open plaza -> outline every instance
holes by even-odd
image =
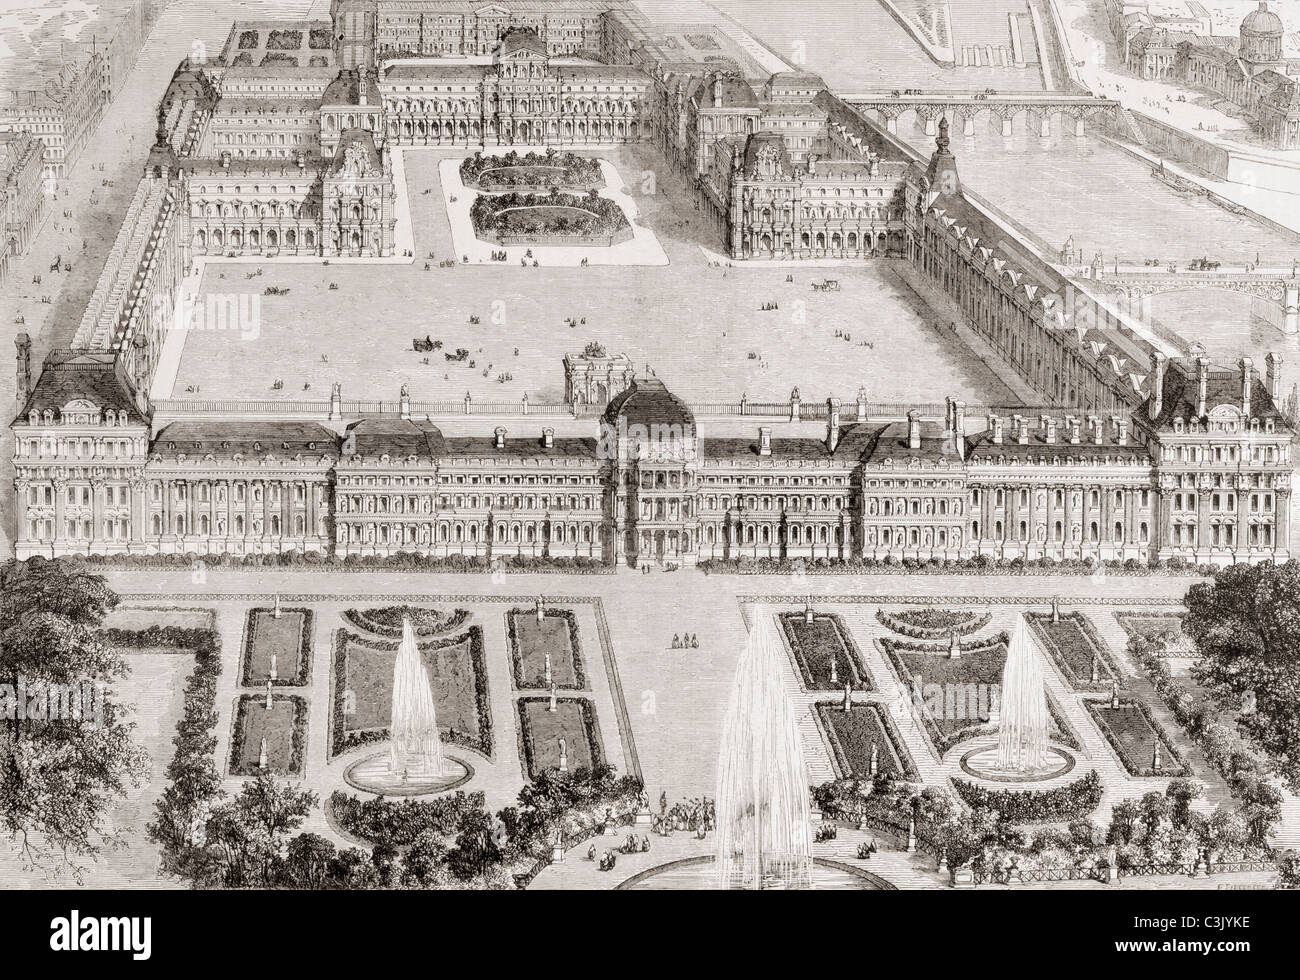
[[[457,400],[467,392],[478,400],[556,402],[563,397],[562,357],[595,341],[641,368],[648,365],[688,402],[781,401],[797,386],[806,399],[851,398],[866,384],[871,401],[903,402],[924,390],[980,404],[1011,404],[1011,392],[902,279],[890,260],[828,266],[732,263],[711,258],[717,231],[703,218],[685,181],[648,145],[580,149],[617,174],[617,195],[639,213],[637,239],[607,251],[629,251],[626,265],[597,247],[535,248],[536,266],[524,246],[494,247],[480,240],[468,264],[461,260],[471,250],[455,240],[443,180],[471,150],[402,149],[415,255],[381,262],[221,261],[205,263],[194,305],[258,310],[251,327],[179,331],[167,343],[183,345],[171,385],[155,383],[154,396],[179,400],[320,400],[339,382],[346,398],[393,400],[404,383],[415,400]],[[432,355],[414,351],[412,341],[429,337],[443,345]],[[839,280],[838,292],[812,289],[827,278]],[[463,347],[470,359],[452,363],[445,356]],[[545,253],[566,252],[562,266]],[[506,262],[491,261],[495,249],[506,253]],[[287,290],[285,295],[263,295],[268,287]]]

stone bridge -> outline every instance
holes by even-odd
[[[952,93],[929,95],[882,93],[840,95],[841,99],[861,113],[884,123],[888,132],[897,134],[897,120],[910,110],[924,125],[926,134],[935,135],[939,118],[948,118],[953,130],[968,136],[976,135],[976,119],[982,115],[1000,124],[1002,136],[1013,136],[1015,119],[1022,116],[1031,135],[1050,136],[1052,116],[1061,116],[1067,133],[1072,129],[1075,136],[1084,136],[1087,123],[1101,121],[1113,129],[1119,127],[1123,109],[1119,102],[1105,98],[1077,95],[990,93]]]
[[[1225,290],[1252,297],[1252,311],[1288,334],[1300,333],[1300,279],[1295,268],[1277,269],[1256,269],[1249,271],[1193,270],[1121,265],[1094,271],[1060,267],[1067,275],[1091,278],[1100,285],[1121,291],[1135,309],[1147,297],[1166,293],[1210,289]]]

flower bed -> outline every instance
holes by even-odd
[[[1184,761],[1171,740],[1151,714],[1149,707],[1141,700],[1126,698],[1120,700],[1119,708],[1112,708],[1110,701],[1090,700],[1085,702],[1087,709],[1128,772],[1137,777],[1178,777],[1192,775],[1191,769]],[[1159,771],[1153,767],[1156,743],[1161,746],[1162,758]]]
[[[511,151],[503,155],[485,155],[478,153],[462,162],[459,169],[460,176],[465,186],[490,191],[540,191],[555,187],[584,191],[605,186],[600,160],[566,151],[561,153],[549,148],[544,154],[530,152],[523,155]]]
[[[266,50],[295,51],[302,47],[303,33],[299,30],[287,29],[285,30],[272,30],[268,33],[265,44]]]
[[[335,634],[333,661],[333,698],[330,745],[335,755],[355,746],[388,739],[391,720],[392,684],[398,641],[370,641],[340,628]],[[420,644],[421,655],[430,677],[442,742],[464,745],[491,757],[493,742],[485,660],[481,627],[475,626],[458,636]]]
[[[842,778],[867,779],[871,777],[870,762],[872,744],[877,747],[877,773],[892,778],[918,780],[919,774],[891,720],[878,704],[853,704],[849,712],[844,712],[841,703],[823,702],[816,705],[815,716],[831,747],[836,767]]]
[[[1029,625],[1068,682],[1077,690],[1109,690],[1114,682],[1122,680],[1123,673],[1114,661],[1090,621],[1080,612],[1060,615],[1058,622],[1053,623],[1049,614],[1026,613],[1025,617]],[[1097,668],[1097,682],[1091,680],[1094,660]]]
[[[546,655],[550,654],[551,680],[557,689],[584,690],[587,685],[576,616],[572,610],[561,608],[545,608],[540,624],[533,609],[513,608],[507,614],[507,632],[516,688],[523,689],[547,689],[545,673]]]
[[[544,572],[550,574],[615,574],[615,569],[600,559],[584,557],[515,555],[504,558],[467,555],[437,556],[414,552],[398,552],[391,555],[357,555],[337,556],[311,552],[287,551],[269,554],[199,556],[195,553],[138,555],[88,555],[79,559],[89,565],[128,568],[154,568],[191,567],[200,557],[217,567],[255,568],[284,567],[335,574],[341,572],[383,570],[476,574],[511,574]]]
[[[1091,770],[1087,775],[1066,785],[1042,790],[993,790],[959,778],[953,778],[952,783],[961,799],[973,808],[997,811],[1005,821],[1015,824],[1061,822],[1084,818],[1096,810],[1102,800],[1103,788],[1098,772]]]
[[[878,621],[892,631],[911,638],[929,640],[948,639],[954,631],[961,636],[973,635],[986,627],[992,619],[991,612],[980,615],[972,611],[952,611],[933,608],[903,610],[894,612],[878,609],[875,615]]]
[[[1149,642],[1159,640],[1171,651],[1185,652],[1189,655],[1195,654],[1194,648],[1189,639],[1182,633],[1184,614],[1180,612],[1158,613],[1135,613],[1115,610],[1114,615],[1116,620],[1131,639],[1139,635]]]
[[[556,711],[549,711],[550,697],[525,697],[518,699],[520,756],[525,779],[534,779],[547,770],[558,770],[560,759],[559,738],[565,739],[567,769],[572,772],[582,769],[592,769],[605,763],[598,722],[592,702],[585,698],[556,698]]]
[[[471,205],[470,214],[476,237],[491,238],[504,243],[522,242],[526,240],[561,242],[566,239],[612,238],[631,235],[631,228],[620,206],[613,200],[599,196],[593,191],[582,197],[558,193],[544,194],[508,193],[494,196],[479,195]]]
[[[409,618],[416,636],[436,636],[453,632],[464,626],[471,616],[469,610],[457,609],[449,613],[429,608],[403,605],[365,609],[349,609],[344,612],[344,618],[357,628],[369,633],[387,638],[400,640],[402,633],[403,618]]]
[[[1007,653],[1007,634],[1000,634],[990,642],[975,646],[962,646],[962,656],[955,659],[949,658],[947,647],[882,639],[880,643],[901,686],[924,705],[922,713],[926,729],[940,756],[961,741],[990,731],[989,712],[998,694]]]
[[[314,616],[312,610],[305,608],[280,609],[280,617],[276,618],[271,608],[251,608],[246,615],[241,675],[241,685],[263,687],[270,678],[271,655],[275,652],[277,676],[271,683],[277,686],[306,686],[310,676]]]
[[[230,773],[237,776],[252,776],[258,773],[262,740],[266,742],[267,769],[279,774],[302,775],[304,762],[307,719],[307,700],[299,695],[274,696],[271,708],[267,710],[264,697],[255,695],[241,695],[237,703],[235,721],[231,741]]]
[[[831,690],[841,691],[846,682],[851,682],[855,690],[875,690],[868,669],[842,618],[833,613],[816,613],[811,624],[806,623],[804,613],[782,613],[779,619],[800,673],[805,689],[826,691]],[[831,681],[831,664],[833,658],[836,664],[836,681]]]

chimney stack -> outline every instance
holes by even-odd
[[[1242,376],[1242,412],[1244,418],[1249,419],[1252,414],[1252,371],[1253,363],[1250,357],[1242,357],[1239,362]]]
[[[1149,418],[1154,421],[1159,416],[1163,406],[1163,381],[1165,369],[1166,356],[1158,350],[1153,352],[1151,356],[1152,392],[1149,404]]]
[[[1056,441],[1056,432],[1058,423],[1056,419],[1051,417],[1045,417],[1043,421],[1045,425],[1045,442],[1053,445]]]
[[[549,449],[554,448],[554,429],[550,427],[547,427],[542,430],[543,442],[544,448]]]
[[[1120,416],[1113,416],[1112,420],[1116,428],[1117,434],[1117,441],[1119,445],[1123,446],[1128,444],[1129,418]]]
[[[1104,441],[1104,425],[1099,416],[1093,415],[1088,418],[1089,425],[1093,432],[1093,443],[1100,446]]]
[[[1197,420],[1204,418],[1207,414],[1208,383],[1209,373],[1209,357],[1202,353],[1196,358],[1198,387],[1197,404]]]
[[[963,400],[954,401],[954,441],[958,458],[965,459],[966,445],[964,436],[966,405]]]
[[[1265,358],[1266,372],[1266,386],[1276,408],[1281,399],[1281,370],[1283,363],[1283,358],[1274,352],[1270,352]]]
[[[916,410],[912,410],[907,413],[908,437],[908,448],[912,450],[916,450],[920,449],[921,443],[921,436],[920,432],[921,422],[921,413]]]
[[[1016,415],[1012,418],[1017,431],[1017,442],[1021,445],[1027,445],[1029,442],[1029,432],[1028,419],[1020,415]]]
[[[505,439],[507,431],[506,427],[496,427],[494,431],[495,437],[495,448],[500,449],[505,449]]]
[[[992,414],[989,419],[992,432],[992,442],[997,445],[1003,444],[1003,430],[1004,422],[1002,418]]]
[[[1076,445],[1080,444],[1081,440],[1081,431],[1082,423],[1080,417],[1074,416],[1069,420],[1069,440],[1071,444]]]
[[[840,400],[835,398],[827,399],[828,419],[826,443],[828,452],[833,453],[838,445],[840,422]]]
[[[771,456],[771,440],[772,426],[759,426],[759,456]]]
[[[16,334],[15,341],[17,352],[17,387],[16,396],[19,410],[24,408],[31,391],[31,341],[28,333],[23,332]]]

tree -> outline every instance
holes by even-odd
[[[403,882],[407,887],[428,888],[435,884],[443,870],[447,847],[442,837],[433,830],[425,830],[418,835],[408,848],[403,858]]]
[[[1191,811],[1190,806],[1192,801],[1202,796],[1203,788],[1201,784],[1191,779],[1180,778],[1171,781],[1166,788],[1166,796],[1171,802],[1171,818],[1176,827],[1187,827]]]
[[[446,859],[448,867],[455,876],[462,880],[469,880],[486,873],[500,863],[503,855],[493,836],[493,821],[485,810],[472,810],[463,815],[455,846],[447,854]]]
[[[274,884],[282,862],[288,857],[290,835],[319,803],[315,792],[277,782],[273,775],[260,769],[256,778],[245,783],[239,794],[230,801],[214,808],[207,827],[207,841],[221,854],[226,871],[225,882],[230,887],[249,886],[270,887]]]
[[[106,829],[107,814],[131,786],[138,786],[148,771],[148,755],[133,741],[134,725],[125,721],[129,706],[118,703],[112,685],[130,672],[123,657],[101,639],[103,618],[119,601],[102,576],[88,573],[78,561],[33,558],[23,563],[12,561],[0,568],[0,825],[33,866],[60,864],[71,867],[78,880],[85,870],[79,860],[92,860],[118,837]]]
[[[290,877],[300,887],[313,890],[320,888],[328,872],[330,862],[335,858],[336,848],[331,841],[315,833],[306,832],[295,836],[288,846],[287,864]]]
[[[1300,562],[1292,560],[1284,564],[1232,565],[1217,572],[1214,582],[1198,584],[1189,589],[1185,600],[1189,611],[1182,627],[1195,644],[1200,655],[1192,676],[1209,690],[1220,707],[1238,713],[1238,726],[1268,754],[1276,772],[1288,781],[1292,790],[1300,793]]]

